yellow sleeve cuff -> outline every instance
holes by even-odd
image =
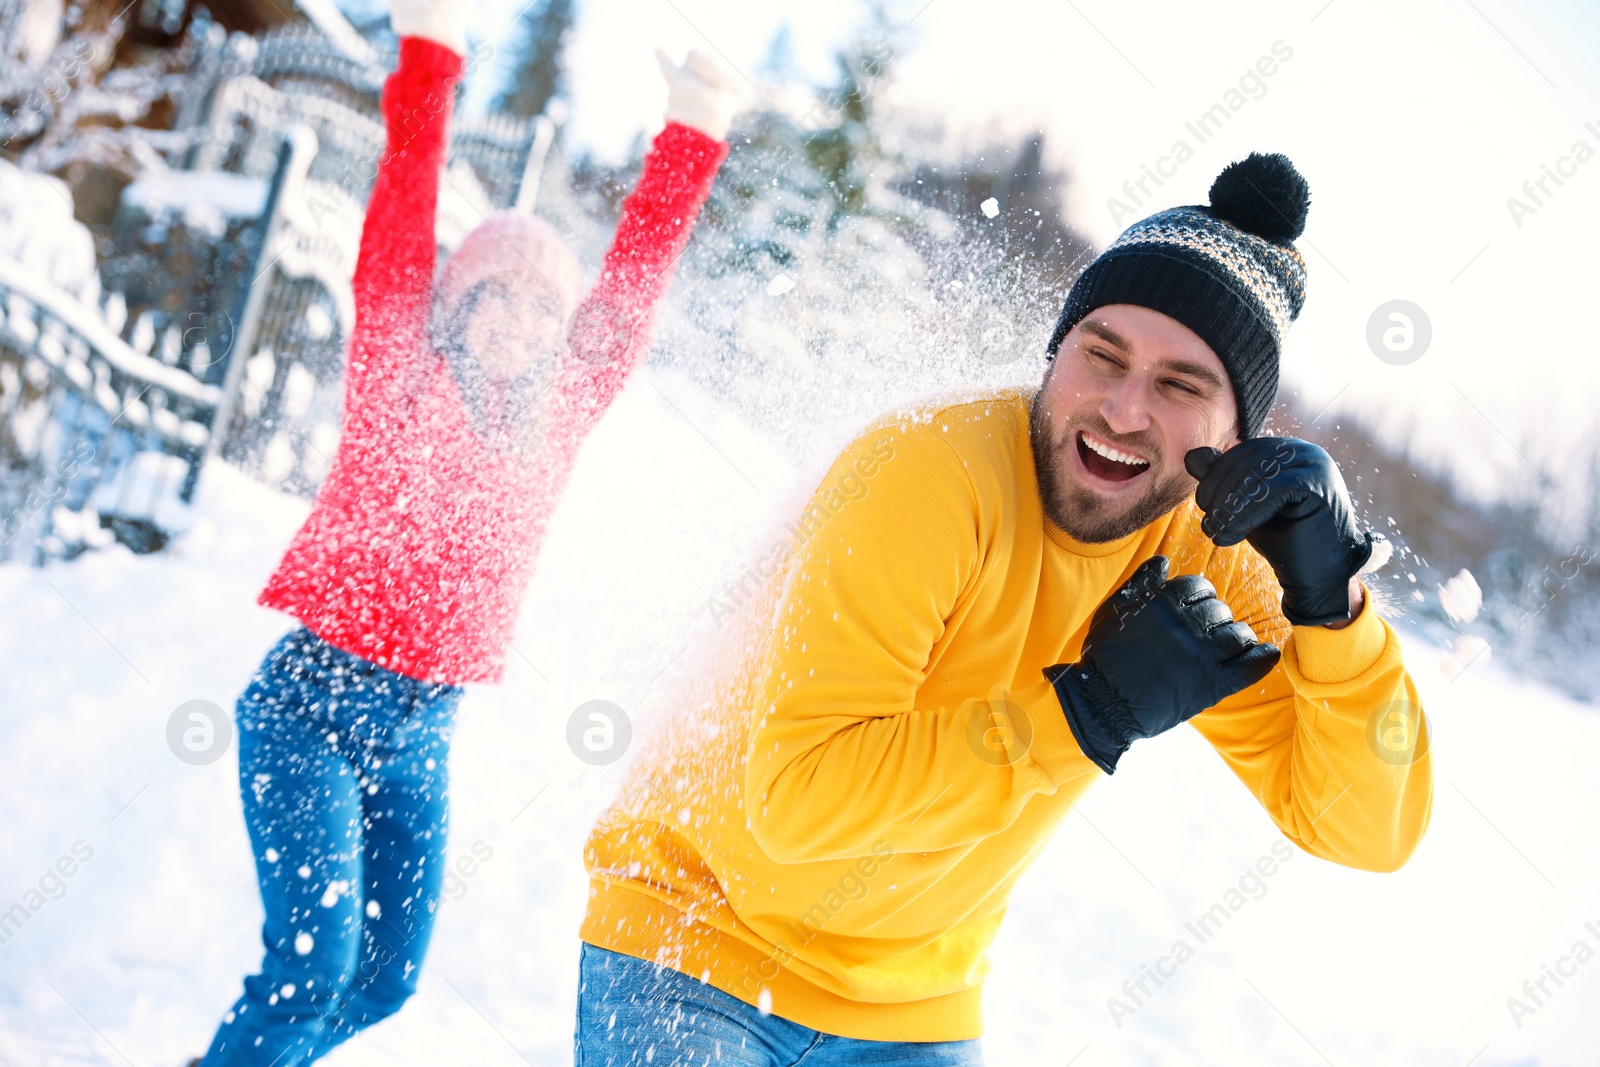
[[[1292,635],[1299,672],[1308,681],[1325,684],[1352,680],[1371,668],[1381,656],[1388,639],[1387,629],[1374,607],[1372,594],[1363,583],[1363,607],[1353,622],[1341,630],[1331,630],[1322,626],[1295,626]]]
[[[1099,767],[1083,753],[1072,733],[1051,682],[1044,680],[1037,685],[1014,691],[1011,695],[1022,707],[1032,728],[1032,738],[1028,756],[1054,787],[1059,788],[1064,782],[1090,774],[1103,774]]]

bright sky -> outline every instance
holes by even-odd
[[[1175,204],[1200,202],[1219,168],[1253,149],[1286,152],[1309,179],[1314,202],[1300,247],[1310,266],[1310,296],[1285,353],[1285,376],[1315,410],[1361,411],[1430,451],[1448,453],[1496,483],[1535,483],[1535,466],[1562,481],[1576,437],[1599,429],[1600,364],[1587,315],[1595,308],[1600,221],[1600,7],[1584,0],[1315,0],[1199,5],[1159,0],[1129,6],[1105,0],[901,0],[892,10],[916,13],[915,38],[887,100],[918,112],[944,115],[957,130],[1041,129],[1075,176],[1074,219],[1102,244],[1120,232],[1107,204],[1182,138],[1196,153],[1136,208],[1138,216]],[[817,81],[830,76],[829,50],[861,21],[862,6],[852,0],[584,0],[569,59],[573,105],[570,136],[605,156],[622,156],[635,136],[656,130],[666,97],[651,53],[658,44],[674,54],[710,46],[743,72],[753,72],[780,26],[788,25],[800,67]],[[1406,366],[1381,361],[1366,341],[1370,317],[1390,300],[1412,301],[1431,322],[1431,346]],[[1245,92],[1220,132],[1202,144],[1185,126],[1217,102],[1276,47],[1279,58]],[[477,0],[473,32],[498,46],[521,0]],[[1546,176],[1538,204],[1522,191],[1548,167],[1567,171],[1560,186]],[[1515,221],[1506,201],[1514,195],[1534,209]]]

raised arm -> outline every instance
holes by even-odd
[[[1199,481],[1195,501],[1205,514],[1201,530],[1220,546],[1237,546],[1233,574],[1217,576],[1221,596],[1258,632],[1284,642],[1282,662],[1262,686],[1236,695],[1192,721],[1258,799],[1284,833],[1309,852],[1350,867],[1386,872],[1400,867],[1416,848],[1429,822],[1432,797],[1431,759],[1421,701],[1403,662],[1397,636],[1360,585],[1352,596],[1352,578],[1386,544],[1359,529],[1343,478],[1329,455],[1317,445],[1291,438],[1256,438],[1221,453],[1195,449],[1186,460]]]
[[[683,67],[675,66],[657,53],[670,88],[667,122],[644,159],[637,186],[623,202],[617,233],[604,259],[598,281],[575,313],[560,377],[558,426],[574,445],[603,414],[628,377],[651,349],[656,312],[728,148],[724,140],[737,99],[730,78],[703,55],[691,51]]]
[[[1277,603],[1278,585],[1268,564],[1249,546],[1240,547],[1235,573],[1218,580],[1219,594],[1261,637],[1285,643],[1280,664],[1259,686],[1240,693],[1191,720],[1260,803],[1282,832],[1306,851],[1342,865],[1372,871],[1392,871],[1403,865],[1418,845],[1429,823],[1433,786],[1428,731],[1419,696],[1405,668],[1395,630],[1377,614],[1369,594],[1352,623],[1338,630],[1318,625],[1290,626]]]
[[[983,565],[978,500],[960,459],[933,427],[870,432],[845,451],[813,498],[801,526],[806,535],[787,582],[762,707],[750,735],[744,801],[755,839],[774,860],[798,862],[867,855],[883,840],[901,852],[936,851],[976,842],[1010,827],[1034,794],[1054,792],[1064,781],[1099,772],[1078,750],[1046,679],[1017,689],[945,677],[938,665],[945,625]]]
[[[398,67],[386,82],[381,99],[387,136],[367,206],[353,285],[356,314],[346,378],[346,419],[362,419],[381,415],[384,397],[404,394],[421,362],[431,355],[429,328],[436,254],[435,221],[440,169],[446,153],[455,86],[461,75],[463,42],[448,0],[393,0],[391,21],[400,38]]]

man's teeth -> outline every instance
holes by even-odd
[[[1114,461],[1135,466],[1148,466],[1148,461],[1121,451],[1098,441],[1086,434],[1082,434],[1083,440],[1086,446],[1101,456]]]

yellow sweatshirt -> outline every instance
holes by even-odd
[[[981,1036],[981,986],[1010,891],[1072,805],[1103,773],[1080,752],[1042,669],[1076,659],[1094,610],[1150,555],[1167,554],[1173,573],[1205,573],[1240,620],[1284,650],[1280,665],[1262,681],[1191,720],[1290,839],[1308,852],[1351,867],[1391,872],[1412,854],[1430,819],[1432,784],[1425,723],[1394,632],[1370,604],[1343,630],[1290,627],[1278,608],[1281,591],[1265,561],[1246,544],[1219,550],[1201,532],[1193,501],[1115,544],[1081,544],[1044,518],[1028,438],[1028,394],[1011,392],[876,425],[844,451],[816,492],[761,600],[739,606],[731,655],[674,709],[585,843],[592,892],[580,933],[584,941],[671,967],[790,1020],[827,1033],[873,1040],[941,1041]],[[1415,759],[1394,758],[1392,730],[1414,724]]]

